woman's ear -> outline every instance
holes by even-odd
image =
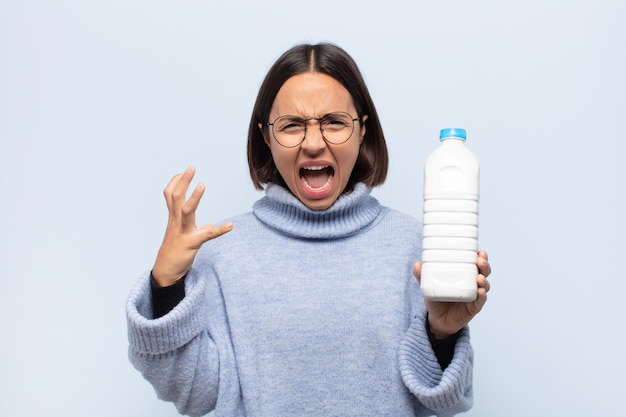
[[[365,123],[368,118],[368,115],[363,115],[360,120],[360,133],[359,142],[360,144],[363,142],[365,133],[366,131],[366,127]]]
[[[267,134],[267,130],[264,130],[264,127],[262,123],[258,123],[258,126],[260,130],[265,142],[270,149],[271,149],[271,141],[268,135]]]

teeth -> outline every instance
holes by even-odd
[[[321,190],[329,187],[333,179],[334,175],[331,169],[328,177],[326,182],[322,186],[318,187],[312,187],[308,182],[305,176],[301,174],[301,178],[305,186],[311,190]],[[330,167],[331,166],[325,165],[318,166],[303,166],[301,169],[311,171],[321,171]]]

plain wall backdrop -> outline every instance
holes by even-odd
[[[421,218],[423,160],[437,145],[439,128],[466,127],[469,146],[481,160],[480,240],[493,265],[492,288],[486,308],[471,324],[475,358],[475,406],[466,416],[491,417],[617,415],[623,408],[626,294],[624,263],[626,248],[626,146],[624,142],[626,105],[626,3],[620,0],[486,1],[287,1],[241,2],[125,0],[92,1],[0,0],[0,415],[9,417],[58,416],[176,416],[174,407],[157,399],[151,387],[128,363],[124,306],[127,295],[141,273],[152,266],[168,216],[161,192],[171,177],[192,163],[208,189],[199,210],[198,223],[210,223],[247,211],[262,194],[254,190],[248,176],[245,148],[248,121],[261,80],[276,58],[295,43],[329,41],[344,47],[358,62],[380,113],[391,156],[391,167],[387,183],[373,192],[382,203]]]

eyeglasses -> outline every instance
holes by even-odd
[[[272,132],[277,142],[284,147],[288,148],[292,148],[301,144],[305,139],[308,125],[310,121],[318,121],[321,134],[325,141],[331,144],[339,145],[347,141],[351,136],[354,130],[354,122],[360,118],[353,118],[350,114],[343,112],[334,112],[325,115],[319,118],[302,118],[297,116],[289,115],[281,116],[275,119],[273,123],[267,122],[266,125],[271,127]]]

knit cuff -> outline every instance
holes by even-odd
[[[452,360],[446,368],[442,370],[434,351],[427,333],[425,318],[416,318],[407,331],[399,349],[399,367],[404,383],[423,405],[434,411],[451,410],[455,413],[465,411],[471,407],[472,369],[473,354],[470,344],[468,327],[462,329],[458,334]]]
[[[179,303],[167,314],[159,318],[154,319],[152,308],[150,273],[144,274],[132,290],[128,298],[126,306],[129,344],[132,350],[137,353],[155,355],[166,353],[174,350],[186,344],[207,327],[208,310],[205,298],[206,285],[204,280],[198,279],[198,274],[193,269],[188,272],[185,281],[185,298]]]

